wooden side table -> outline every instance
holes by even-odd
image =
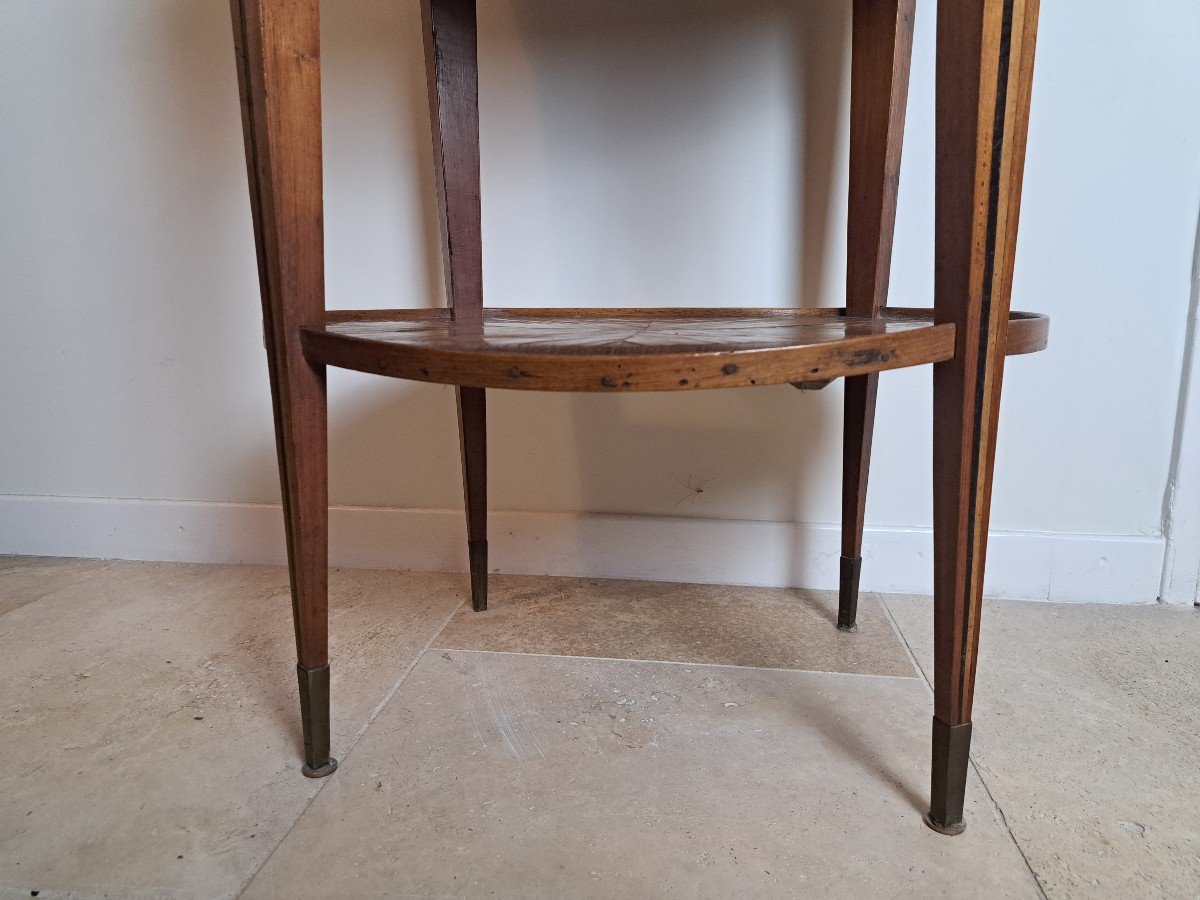
[[[421,0],[449,308],[327,312],[324,303],[320,69],[318,0],[231,0],[286,527],[297,643],[306,776],[322,777],[337,768],[329,748],[329,667],[327,633],[328,482],[325,366],[457,386],[473,608],[487,607],[485,389],[563,391],[677,391],[790,383],[811,389],[845,376],[844,514],[839,627],[854,630],[864,509],[878,373],[907,366],[934,366],[935,687],[931,805],[927,823],[944,834],[961,833],[993,464],[1005,356],[1043,349],[1049,324],[1044,316],[1009,311],[1039,0],[941,0],[937,25],[936,274],[933,309],[886,308],[915,0],[854,0],[847,298],[844,309],[487,309],[483,308],[475,0]]]

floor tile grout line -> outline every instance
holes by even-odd
[[[994,815],[999,817],[1000,821],[1034,881],[1035,886],[1043,900],[1049,900],[1037,874],[1007,821],[1007,817],[994,796],[975,758],[972,753],[967,760],[984,790],[987,799]],[[933,697],[933,687],[923,668],[920,664],[882,595],[877,593],[876,596],[910,659],[920,674],[931,698]]]
[[[917,675],[913,677],[919,678],[926,686],[930,697],[933,697],[932,685],[923,668],[913,652],[892,614],[882,594],[875,592],[874,596],[882,608],[888,621],[914,669]]]
[[[453,608],[381,700],[372,711],[364,724],[355,735],[345,750],[339,764],[344,765],[351,755],[362,737],[380,714],[442,632],[464,606],[464,602],[460,601]],[[304,816],[320,794],[331,781],[331,777],[326,777],[303,806],[285,832],[276,844],[235,893],[234,897],[240,897],[245,893]]]
[[[994,815],[998,816],[1005,830],[1029,872],[1040,895],[1043,900],[1048,900],[1048,896],[1045,891],[1037,874],[1008,823],[1007,818],[991,791],[975,758],[973,754],[969,758],[969,763],[978,778],[992,809]]]
[[[365,723],[358,731],[345,753],[347,759],[359,741],[383,710],[424,655],[465,604],[460,601],[445,619],[403,672],[400,677],[373,710]]]
[[[786,668],[774,666],[754,666],[748,665],[622,657],[623,658],[518,651],[436,646],[428,649],[443,651],[537,657],[543,658],[622,663],[626,662],[716,668],[744,669],[758,671],[800,672],[813,674],[897,680],[923,680],[916,675],[893,675],[798,668]]]

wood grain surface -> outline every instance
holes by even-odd
[[[479,324],[452,320],[447,310],[391,310],[330,313],[326,327],[304,329],[304,350],[315,362],[407,379],[481,387],[565,391],[658,391],[747,386],[821,380],[947,360],[953,344],[953,331],[934,324],[931,310],[894,309],[875,317],[851,317],[836,309],[693,309],[486,309]],[[1024,353],[1045,341],[1046,318],[1018,313],[1015,344]]]
[[[910,69],[916,0],[854,0],[852,19],[849,192],[847,230],[847,279],[846,310],[852,316],[874,316],[887,305]],[[844,392],[842,494],[842,524],[839,628],[853,629],[856,616],[866,501],[878,385],[878,373],[847,377]]]
[[[934,704],[931,809],[926,821],[936,830],[952,835],[964,829],[963,815],[980,626],[1001,387],[1011,328],[1010,304],[1039,0],[977,0],[938,5],[937,60],[935,317],[938,322],[956,326],[954,355],[934,367]]]
[[[302,355],[300,327],[320,324],[324,318],[322,147],[318,0],[231,0],[249,185],[259,269],[260,289],[284,508],[299,662],[308,669],[328,664],[327,615],[327,557],[328,529],[326,390],[324,367]]]

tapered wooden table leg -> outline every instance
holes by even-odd
[[[301,350],[300,327],[324,325],[319,29],[317,0],[231,0],[249,179],[286,530],[298,659],[298,674],[304,741],[304,774],[315,778],[331,773],[338,764],[330,755],[328,623],[327,602],[328,558],[327,434],[325,368],[306,361]]]
[[[874,316],[887,304],[916,0],[854,0],[852,25],[851,132],[847,259],[847,315]],[[856,621],[867,486],[873,434],[878,375],[868,374],[845,379],[842,529],[838,629],[857,631]]]
[[[842,535],[839,580],[839,607],[837,627],[844,631],[857,631],[857,611],[862,559],[862,545],[865,520],[865,507],[877,394],[878,374],[845,378],[843,457]]]
[[[472,607],[477,612],[487,609],[487,577],[488,555],[487,530],[487,468],[485,391],[481,388],[458,388],[457,392],[463,478],[467,520],[469,561]]]
[[[476,0],[422,0],[427,82],[443,243],[443,255],[448,298],[455,323],[463,330],[482,327],[482,269]],[[487,608],[487,484],[485,391],[480,387],[462,386],[456,389],[467,521],[472,608],[479,612]]]
[[[938,5],[937,78],[936,319],[956,324],[955,358],[934,366],[934,445],[935,635],[933,749],[931,806],[926,822],[941,833],[956,834],[965,828],[963,815],[993,469],[1026,136],[1038,7],[1037,0],[966,0]]]

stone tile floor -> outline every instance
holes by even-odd
[[[835,597],[815,591],[493,575],[491,609],[480,615],[463,608],[465,575],[338,571],[331,582],[335,776],[317,782],[301,777],[287,575],[283,569],[0,557],[0,897],[333,897],[337,896],[660,897],[817,896],[1200,897],[1200,609],[994,602],[985,611],[966,835],[946,839],[920,824],[928,786],[930,599],[866,594],[856,636],[833,629]]]

